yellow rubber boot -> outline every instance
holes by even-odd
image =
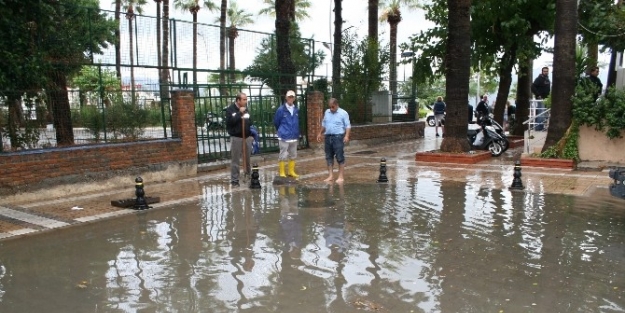
[[[288,164],[288,175],[294,178],[298,178],[300,176],[295,173],[295,162],[294,160],[290,160]]]
[[[285,168],[285,162],[283,161],[279,161],[279,176],[282,177],[286,177]]]

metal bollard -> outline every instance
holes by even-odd
[[[134,209],[139,210],[144,210],[150,208],[147,203],[146,199],[145,198],[145,193],[144,189],[143,180],[140,176],[135,179],[135,189],[136,187],[135,193],[136,197],[134,207],[133,205]]]
[[[380,173],[379,177],[377,181],[379,183],[384,183],[388,182],[388,179],[386,175],[386,159],[384,158],[382,158],[380,162]]]
[[[260,189],[261,187],[261,185],[259,179],[259,171],[258,166],[257,164],[253,164],[252,168],[251,179],[249,188],[252,189]]]
[[[523,190],[524,188],[521,178],[522,175],[521,170],[521,164],[520,160],[515,161],[514,171],[514,175],[513,173],[514,178],[511,187],[510,185],[510,189],[517,190]]]

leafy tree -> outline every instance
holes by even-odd
[[[42,1],[34,9],[29,2],[15,0],[5,1],[0,11],[0,22],[5,30],[0,37],[0,44],[6,47],[11,47],[10,51],[1,51],[0,72],[0,81],[7,92],[10,105],[20,106],[21,97],[24,93],[34,95],[46,91],[48,109],[52,114],[58,146],[71,145],[74,141],[68,94],[68,78],[77,73],[83,64],[92,62],[91,58],[110,42],[114,42],[114,32],[116,24],[99,11],[99,3],[95,0],[71,0],[63,3]],[[11,143],[14,149],[18,146],[12,137]]]
[[[230,74],[230,80],[235,82],[235,72],[236,68],[235,63],[235,40],[238,36],[238,27],[242,27],[253,23],[252,14],[244,10],[239,8],[236,2],[232,1],[228,9],[227,14],[230,25],[228,28],[229,50],[229,58],[230,62],[229,66]]]
[[[281,91],[280,80],[281,71],[276,56],[276,50],[275,35],[262,40],[260,45],[257,49],[257,55],[251,65],[244,70],[249,74],[252,80],[261,81],[270,87],[276,95],[281,95],[286,93]],[[312,51],[312,47],[309,40],[302,40],[300,37],[299,29],[295,23],[289,37],[292,57],[296,70],[297,68],[296,76],[304,77],[320,66],[323,62],[325,55],[322,50]]]
[[[79,73],[74,77],[72,79],[71,86],[79,89],[81,108],[88,99],[93,104],[97,104],[98,99],[103,99],[105,106],[109,106],[112,94],[117,94],[120,90],[120,80],[116,77],[116,72],[106,69],[102,69],[98,66],[83,66]],[[91,94],[91,97],[87,96]]]
[[[369,100],[374,92],[379,90],[382,84],[382,78],[386,69],[384,64],[388,64],[389,56],[388,47],[379,47],[372,45],[368,38],[360,40],[356,37],[348,34],[343,41],[343,53],[342,57],[343,77],[342,85],[343,89],[341,103],[341,107],[350,113],[350,118],[355,124],[371,121],[371,107],[369,104]]]

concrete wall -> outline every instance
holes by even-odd
[[[192,91],[181,90],[172,92],[172,132],[175,138],[139,142],[77,146],[66,148],[42,149],[0,154],[0,197],[4,202],[17,198],[23,199],[32,198],[55,198],[70,194],[74,194],[117,187],[121,185],[134,186],[134,176],[142,176],[146,182],[167,180],[197,174],[197,145],[195,123],[194,100]]]
[[[606,133],[596,131],[594,127],[580,126],[578,147],[581,161],[592,161],[610,163],[616,163],[625,164],[625,138],[610,139],[604,134]]]
[[[377,140],[386,141],[413,139],[423,137],[425,125],[424,121],[414,121],[412,122],[401,122],[359,125],[352,125],[350,136],[350,141],[361,141],[366,140],[373,141]],[[308,124],[308,140],[311,145],[317,144],[316,137],[321,128],[321,121],[323,117],[323,113],[327,107],[323,102],[323,94],[320,92],[310,92],[308,98],[307,104]]]

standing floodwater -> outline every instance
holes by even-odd
[[[625,312],[625,202],[600,192],[590,198],[490,189],[479,183],[421,178],[392,184],[301,185],[296,187],[264,185],[260,190],[239,189],[229,193],[218,186],[205,185],[203,198],[197,203],[146,211],[122,218],[1,242],[0,247],[0,312],[363,312]]]

